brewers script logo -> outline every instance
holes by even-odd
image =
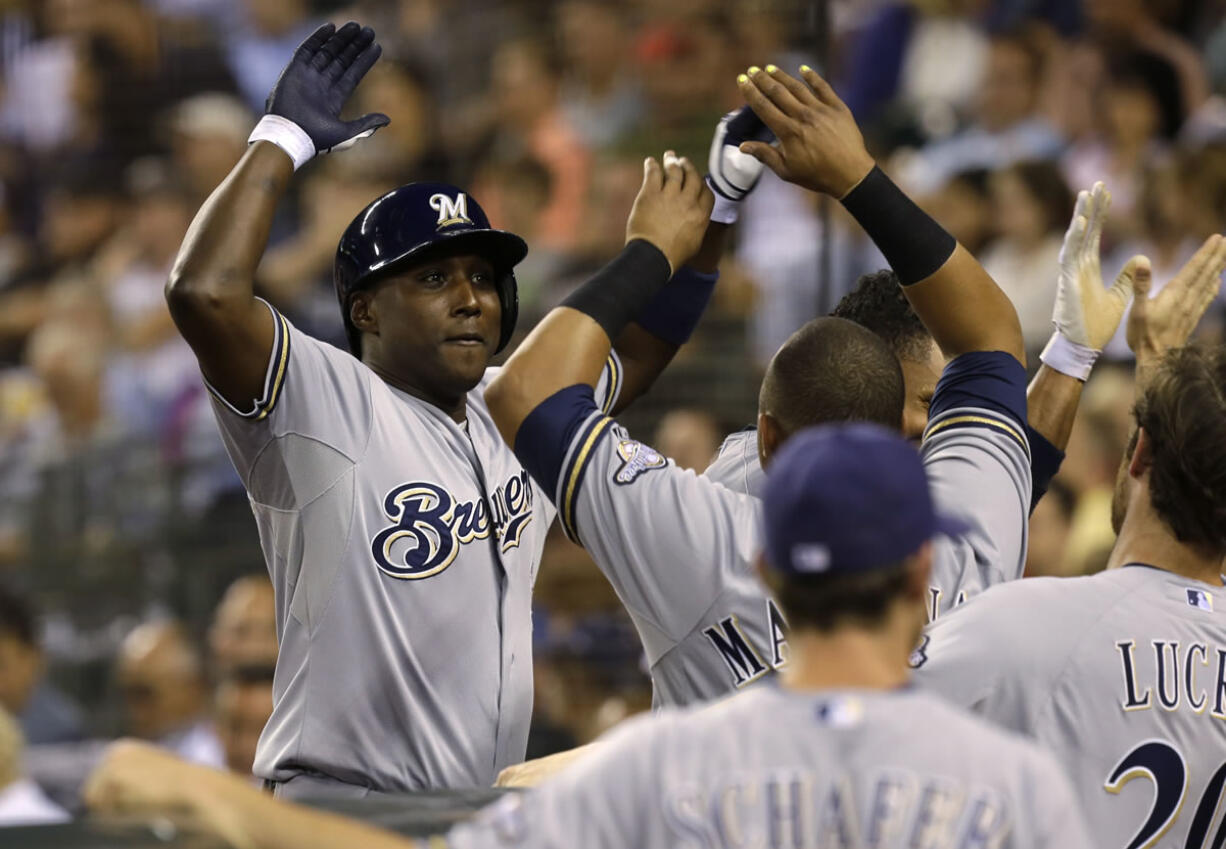
[[[442,193],[436,193],[429,198],[429,204],[438,214],[437,228],[464,223],[473,224],[467,213],[467,201],[465,193],[460,193],[453,199]]]
[[[383,511],[395,523],[381,531],[371,541],[371,552],[380,570],[392,577],[403,579],[428,578],[446,569],[455,559],[462,545],[494,535],[503,553],[518,546],[524,530],[532,518],[533,493],[527,471],[522,471],[496,490],[488,501],[484,498],[466,502],[458,502],[449,491],[434,483],[419,481],[397,486],[384,498]]]

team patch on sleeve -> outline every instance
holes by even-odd
[[[622,460],[622,464],[615,474],[615,483],[622,485],[627,485],[632,483],[645,472],[667,466],[668,460],[654,449],[638,441],[622,439],[617,446],[617,453]]]
[[[290,336],[288,322],[279,312],[265,302],[272,314],[274,325],[274,338],[261,397],[255,400],[251,409],[244,411],[230,403],[206,380],[204,382],[207,389],[219,402],[236,415],[255,421],[262,421],[272,412],[281,394],[286,375],[290,352]]]

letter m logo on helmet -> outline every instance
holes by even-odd
[[[458,193],[453,199],[442,193],[435,193],[429,199],[429,206],[438,213],[437,227],[441,228],[452,225],[465,223],[472,224],[467,211],[467,196],[463,193]]]

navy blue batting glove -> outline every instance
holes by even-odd
[[[749,107],[745,106],[725,115],[717,126],[710,149],[707,182],[718,197],[712,220],[730,223],[736,219],[736,204],[745,198],[756,185],[764,169],[763,163],[739,150],[740,143],[747,141],[774,142],[774,135]],[[720,217],[721,208],[730,217],[727,222]]]
[[[298,47],[274,86],[266,102],[266,112],[248,141],[268,140],[283,148],[292,157],[296,169],[315,155],[346,148],[391,122],[387,115],[371,113],[351,121],[341,121],[340,113],[360,81],[382,54],[372,29],[349,21],[338,30],[331,24],[322,25]]]

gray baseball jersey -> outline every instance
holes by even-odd
[[[955,405],[934,403],[926,435],[920,449],[938,507],[944,514],[958,517],[970,525],[970,532],[956,540],[942,538],[937,542],[928,607],[930,619],[935,619],[988,587],[1021,577],[1025,564],[1031,472],[1024,413],[1021,421],[998,407],[986,418],[973,398],[960,401]],[[737,492],[760,497],[765,480],[758,453],[756,430],[750,429],[728,435],[703,476]],[[932,438],[934,434],[962,429],[969,423],[998,431],[987,443],[982,435]],[[996,400],[1000,388],[988,386],[986,398]]]
[[[1070,776],[1100,849],[1135,847],[1221,847],[1226,831],[1219,815],[1226,784],[1226,586],[1202,584],[1149,566],[1132,565],[1088,577],[1071,579],[1030,579],[990,590],[963,609],[933,624],[913,658],[917,683],[1009,729],[1028,734],[1056,755]]]
[[[760,461],[756,428],[749,428],[728,435],[723,441],[715,458],[702,475],[733,490],[761,498],[766,478]]]
[[[798,692],[764,686],[700,710],[670,711],[628,722],[591,753],[536,790],[506,798],[453,829],[446,841],[454,849],[519,846],[666,849],[685,847],[847,847],[954,849],[1085,849],[1091,845],[1067,780],[1050,756],[1022,738],[1004,733],[916,690]]]
[[[515,447],[520,460],[559,507],[561,525],[570,537],[586,547],[630,613],[643,644],[651,672],[656,707],[711,700],[765,678],[788,662],[784,616],[757,577],[755,561],[761,548],[760,500],[679,468],[645,444],[635,441],[575,386],[546,400],[521,425]],[[922,452],[939,509],[966,519],[971,528],[963,538],[936,540],[932,607],[942,611],[992,582],[1020,575],[1025,553],[1029,466],[1024,431],[1016,424],[1025,417],[1025,372],[1017,361],[1003,354],[971,354],[950,363],[933,399],[934,414]]]
[[[274,682],[274,710],[256,749],[255,774],[282,782],[304,773],[384,791],[490,786],[502,768],[523,760],[532,706],[530,594],[554,510],[503,442],[487,410],[482,391],[493,371],[467,397],[467,423],[462,427],[437,408],[387,384],[353,356],[302,333],[274,310],[275,338],[263,398],[240,410],[213,393],[215,412],[230,456],[249,494],[276,597],[280,650]],[[599,394],[611,405],[620,371],[612,359]]]

